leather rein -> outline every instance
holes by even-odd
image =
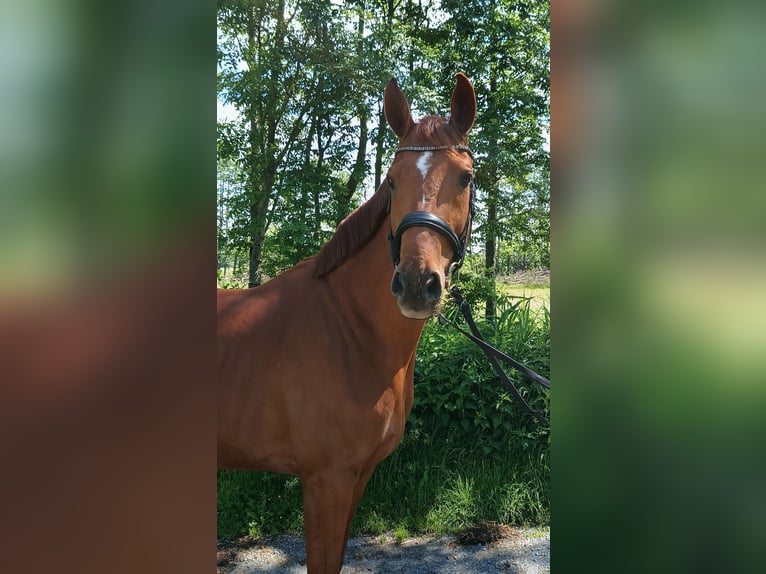
[[[458,236],[449,224],[443,219],[432,213],[425,211],[415,211],[407,213],[397,227],[396,231],[391,230],[389,234],[389,240],[392,260],[395,267],[399,264],[401,248],[401,237],[406,230],[412,227],[429,227],[444,236],[449,242],[453,250],[453,256],[449,272],[453,272],[460,268],[464,260],[473,217],[475,212],[475,181],[473,176],[469,184],[470,190],[469,210],[462,234]],[[425,152],[430,151],[440,151],[454,149],[467,152],[473,161],[473,154],[467,146],[459,145],[445,145],[441,146],[404,146],[396,149],[394,155],[407,151]],[[390,213],[391,203],[391,196],[394,185],[392,180],[388,177],[389,189],[389,199],[386,213]]]

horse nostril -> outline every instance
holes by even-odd
[[[436,272],[432,272],[426,281],[426,292],[429,300],[438,300],[441,298],[442,290],[442,286],[440,277]]]
[[[402,296],[404,292],[404,283],[400,272],[396,271],[393,276],[391,286],[391,291],[394,296],[398,298]]]

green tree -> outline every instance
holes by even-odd
[[[260,0],[223,0],[218,3],[218,97],[238,108],[242,118],[219,126],[219,158],[235,160],[244,175],[248,218],[247,226],[237,230],[246,235],[249,246],[249,285],[258,285],[262,280],[263,247],[270,237],[280,240],[299,237],[305,246],[284,254],[284,263],[295,264],[295,258],[316,251],[337,223],[353,209],[358,192],[366,176],[371,96],[379,91],[380,79],[368,75],[378,69],[367,26],[370,16],[364,2],[351,2],[341,5],[331,2],[299,2],[289,0],[267,3]]]
[[[479,102],[479,113],[470,143],[476,155],[481,208],[474,231],[474,246],[484,243],[485,275],[492,280],[498,269],[498,253],[514,249],[516,259],[544,266],[548,260],[549,157],[543,143],[549,115],[549,5],[539,0],[515,3],[505,0],[360,0],[305,2],[294,0],[218,0],[218,97],[236,106],[242,117],[219,126],[219,159],[229,161],[241,174],[235,197],[226,197],[233,220],[219,236],[220,246],[247,246],[250,286],[262,282],[262,273],[274,274],[317,251],[341,219],[355,207],[363,190],[377,189],[396,140],[386,125],[382,105],[382,88],[391,76],[398,77],[416,115],[445,112],[455,73],[461,70],[473,80]],[[486,315],[494,316],[494,296],[487,297]]]
[[[497,241],[511,238],[517,231],[514,226],[520,219],[502,216],[514,214],[521,194],[540,184],[544,189],[534,190],[538,211],[549,195],[547,181],[540,176],[549,174],[549,155],[544,148],[544,133],[549,123],[550,65],[549,2],[539,0],[512,2],[506,0],[445,0],[442,6],[449,16],[443,27],[428,33],[435,45],[442,46],[440,65],[442,76],[454,76],[455,71],[463,71],[472,78],[479,103],[477,127],[471,134],[471,145],[478,157],[476,177],[486,211],[479,214],[477,232],[484,239],[485,273],[491,279],[496,275]],[[490,294],[486,302],[486,316],[491,319],[495,314],[495,296]]]

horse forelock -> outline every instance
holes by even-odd
[[[385,180],[379,187],[375,194],[341,222],[334,234],[321,250],[316,259],[315,276],[322,277],[336,268],[353,255],[370,240],[382,223],[387,213],[388,197],[388,186]]]
[[[456,143],[465,144],[465,138],[461,137],[454,128],[448,121],[441,117],[433,115],[422,117],[419,122],[415,124],[406,137],[407,145],[452,145]]]

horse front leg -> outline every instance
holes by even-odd
[[[348,532],[347,527],[354,509],[360,473],[347,470],[330,469],[318,472],[302,478],[302,487],[304,507],[304,518],[307,564],[307,574],[338,574],[342,567]]]
[[[351,525],[357,508],[371,475],[375,468],[375,464],[372,467],[363,471],[354,488],[354,492],[350,509],[348,514],[345,532],[345,539],[348,540]]]

